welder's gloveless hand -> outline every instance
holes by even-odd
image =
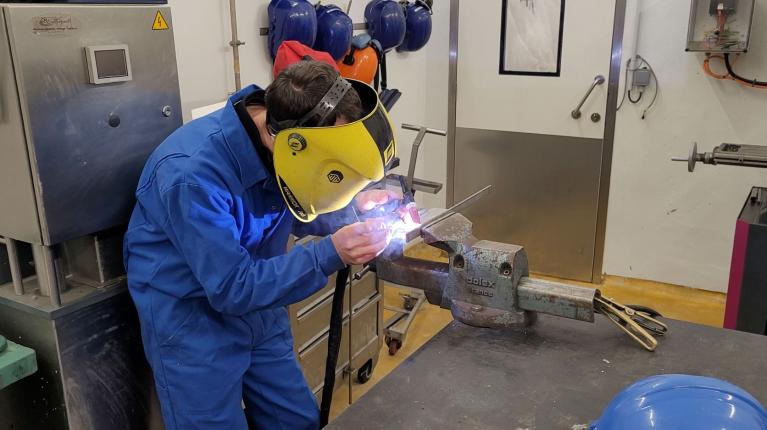
[[[366,190],[368,191],[363,191],[357,194],[354,203],[357,209],[364,212],[368,211],[392,201],[402,200],[402,196],[401,192],[390,190]]]
[[[372,260],[382,252],[388,244],[391,238],[389,225],[379,219],[371,219],[366,221],[353,224],[343,227],[330,237],[336,250],[342,261],[347,264],[363,264]]]

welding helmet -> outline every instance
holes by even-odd
[[[268,40],[270,55],[274,59],[278,49],[284,40],[294,40],[310,47],[314,44],[317,31],[317,16],[314,6],[306,0],[271,0],[268,6],[269,27]]]
[[[350,52],[337,62],[338,69],[343,77],[362,81],[369,84],[373,82],[379,67],[383,54],[381,47],[378,41],[372,40],[368,34],[362,34],[355,36],[352,40],[352,44]]]
[[[406,33],[403,42],[397,47],[397,51],[401,52],[406,51],[417,51],[426,45],[430,38],[432,27],[432,12],[430,4],[422,0],[416,0],[415,2],[407,3],[404,7],[406,19]]]
[[[382,46],[384,53],[398,46],[403,42],[406,31],[406,18],[402,7],[396,0],[373,0],[366,5],[364,14],[368,33],[374,39],[379,41]]]
[[[328,53],[336,60],[340,59],[349,51],[353,34],[353,25],[352,20],[340,7],[333,5],[318,5],[316,10],[317,20],[317,33],[314,48]]]
[[[349,204],[357,193],[370,183],[382,179],[386,168],[395,157],[396,149],[392,124],[374,89],[363,82],[345,79],[339,76],[317,105],[298,120],[278,121],[267,117],[270,132],[276,132],[274,144],[274,165],[278,186],[291,213],[301,222],[312,222],[318,215],[341,209]],[[347,124],[311,127],[307,123],[322,124],[335,117],[334,111],[345,95],[352,87],[359,94],[365,114],[358,120]]]
[[[590,430],[643,430],[652,428],[667,429],[692,429],[701,430],[740,429],[767,430],[767,411],[754,397],[739,387],[722,380],[698,376],[671,374],[650,377],[635,383],[621,391],[609,404],[600,418],[590,425]]]

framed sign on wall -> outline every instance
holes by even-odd
[[[563,26],[565,7],[565,0],[502,0],[502,12],[499,73],[513,75],[560,76]]]

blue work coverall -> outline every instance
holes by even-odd
[[[223,109],[183,126],[166,139],[151,155],[142,173],[136,193],[137,201],[125,238],[124,255],[130,293],[138,311],[146,356],[152,368],[167,429],[247,429],[247,420],[258,429],[317,429],[319,421],[317,404],[296,361],[286,306],[306,298],[326,285],[328,276],[344,267],[329,237],[285,252],[290,234],[328,234],[334,228],[326,216],[310,224],[300,224],[288,211],[268,167],[256,151],[256,144],[247,132],[233,104],[259,89],[253,85],[234,95]]]

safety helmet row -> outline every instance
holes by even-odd
[[[295,40],[307,46],[330,53],[334,59],[339,60],[350,50],[353,31],[352,19],[340,7],[333,5],[313,5],[307,0],[271,0],[268,7],[269,23],[269,33],[268,38],[270,53],[273,59],[282,41]],[[364,14],[368,32],[373,39],[377,40],[385,52],[395,48],[399,51],[415,51],[423,47],[429,40],[432,28],[431,17],[431,0],[402,1],[402,5],[395,0],[373,0],[367,4]]]
[[[402,1],[401,4],[394,0],[373,0],[365,7],[365,19],[368,31],[372,38],[379,41],[385,52],[395,48],[399,51],[415,51],[421,49],[429,40],[432,28],[431,15],[431,0]]]

